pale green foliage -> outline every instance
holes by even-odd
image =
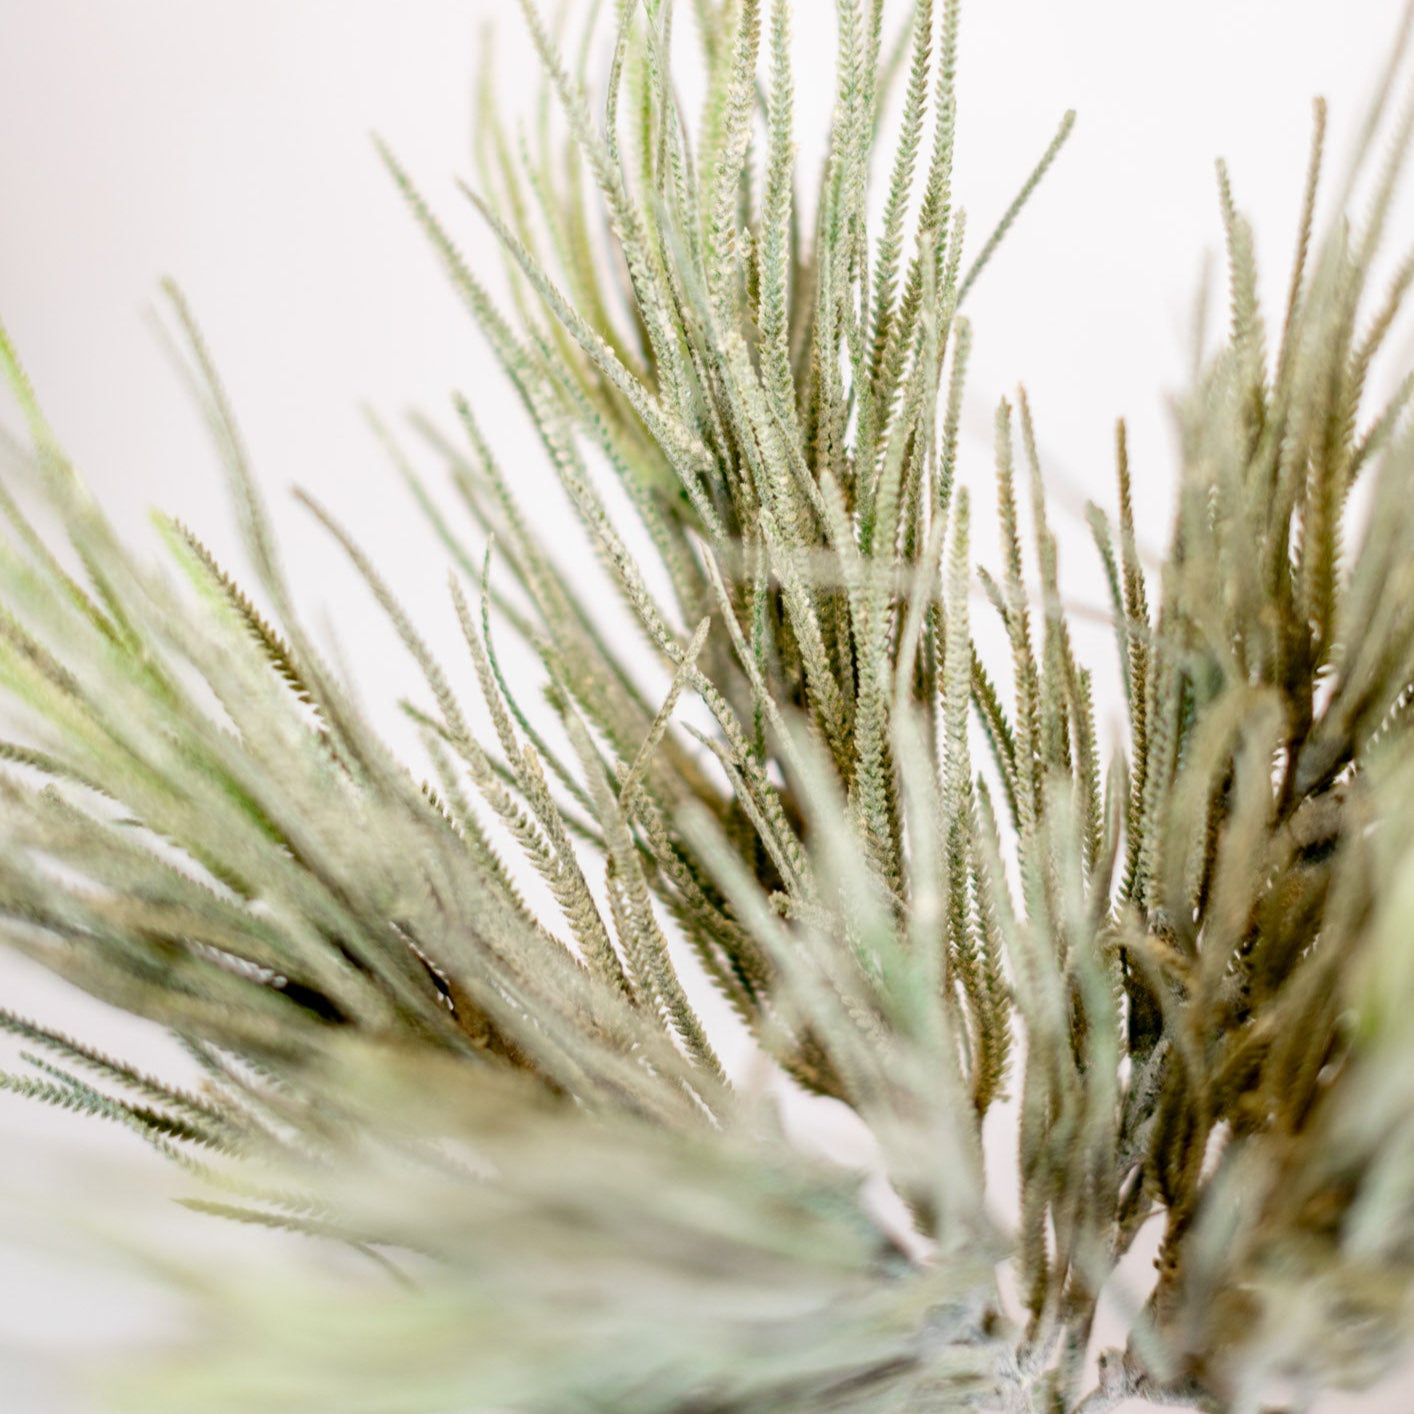
[[[66,461],[7,342],[0,348],[34,443],[17,457],[62,520],[87,582],[74,580],[4,492],[0,671],[20,741],[1,748],[0,926],[13,947],[180,1037],[208,1078],[188,1094],[16,1016],[0,1023],[49,1056],[6,1088],[127,1124],[228,1195],[194,1200],[212,1213],[346,1242],[393,1265],[362,1287],[286,1270],[280,1285],[204,1279],[231,1332],[129,1393],[136,1409],[1094,1410],[1134,1394],[1246,1412],[1281,1379],[1299,1393],[1374,1376],[1401,1349],[1414,1291],[1413,959],[1414,449],[1404,402],[1369,412],[1365,390],[1414,274],[1408,261],[1372,315],[1366,289],[1410,136],[1402,123],[1364,218],[1315,230],[1323,109],[1282,325],[1265,323],[1248,227],[1221,173],[1233,323],[1182,403],[1183,471],[1171,546],[1156,581],[1141,566],[1124,429],[1118,437],[1118,521],[1089,516],[1112,594],[1127,740],[1100,741],[1091,672],[1076,660],[1026,397],[995,417],[1000,569],[978,572],[1010,652],[990,666],[975,642],[969,499],[959,484],[959,422],[970,335],[958,307],[1069,133],[1071,117],[971,260],[952,192],[957,0],[917,0],[887,45],[883,0],[838,0],[838,80],[821,183],[806,201],[796,183],[789,0],[700,0],[706,110],[690,120],[671,85],[671,0],[586,7],[578,36],[522,5],[548,86],[533,138],[516,138],[488,87],[479,108],[480,210],[504,248],[514,314],[502,311],[390,153],[386,162],[528,413],[568,500],[642,637],[626,649],[587,608],[464,400],[456,440],[423,425],[478,533],[463,538],[391,431],[375,426],[455,564],[451,594],[492,729],[487,740],[365,550],[313,502],[407,648],[430,705],[411,706],[436,783],[424,784],[376,738],[296,613],[231,411],[179,295],[194,384],[227,465],[263,609],[183,525],[161,524],[187,585],[148,570],[117,542]],[[792,1146],[763,1080],[777,1073],[858,1113],[915,1231],[898,1240],[853,1179]],[[1122,1349],[1089,1361],[1097,1296],[1150,1217],[1164,1226],[1159,1273]],[[1019,1229],[998,1233],[985,1205],[982,1120],[1010,1093],[1020,1180]],[[496,656],[492,623],[527,642],[545,668],[548,713],[518,703]],[[756,1058],[730,1075],[686,955],[750,1032]],[[549,917],[524,902],[508,848],[544,882]],[[891,75],[902,77],[897,141],[880,152]],[[1002,1301],[996,1261],[1012,1263],[1018,1302]],[[680,724],[685,699],[706,709],[710,732]],[[606,90],[581,84],[609,44]],[[1363,148],[1384,118],[1399,46]]]

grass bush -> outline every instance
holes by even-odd
[[[1181,401],[1182,473],[1162,567],[1141,564],[1122,425],[1113,511],[1089,510],[1110,593],[1125,732],[1109,741],[1096,729],[1096,680],[1074,651],[1027,400],[996,409],[997,557],[977,568],[958,456],[970,290],[1067,137],[1069,114],[994,233],[969,241],[952,190],[958,0],[837,0],[839,60],[823,171],[796,171],[790,0],[649,0],[570,6],[557,29],[521,0],[546,83],[540,125],[518,143],[489,87],[479,110],[477,207],[505,250],[510,301],[499,306],[390,152],[388,170],[498,360],[640,638],[622,643],[545,544],[545,525],[464,400],[456,438],[377,429],[448,554],[452,596],[491,729],[482,733],[368,552],[316,503],[419,671],[417,764],[389,753],[301,617],[214,362],[177,290],[167,292],[190,378],[225,464],[249,559],[248,589],[182,523],[159,519],[171,564],[156,569],[119,542],[63,452],[7,339],[0,355],[29,432],[0,491],[0,675],[12,739],[0,746],[0,936],[62,977],[177,1037],[204,1078],[184,1089],[8,1011],[28,1063],[4,1088],[131,1128],[192,1175],[199,1209],[348,1246],[372,1260],[352,1276],[291,1257],[266,1273],[203,1272],[207,1327],[115,1392],[132,1409],[330,1411],[1022,1411],[1093,1414],[1132,1397],[1237,1413],[1373,1380],[1406,1349],[1414,1263],[1414,454],[1407,375],[1388,406],[1368,406],[1414,270],[1371,290],[1414,117],[1396,101],[1408,16],[1327,224],[1315,220],[1326,116],[1319,103],[1295,261],[1270,317],[1259,298],[1251,230],[1221,175],[1232,318]],[[849,1106],[877,1145],[878,1185],[809,1155],[781,1119],[782,1084]],[[1120,1346],[1095,1350],[1096,1302],[1147,1222],[1163,1230],[1156,1275]],[[1021,1188],[1015,1231],[994,1219],[983,1168],[983,1122],[1002,1100]],[[707,101],[689,116],[673,87],[672,29],[695,20]],[[496,636],[528,646],[544,669],[542,702],[512,694]],[[707,1001],[751,1038],[745,1062],[725,1064]],[[989,662],[972,620],[995,614],[1009,655]],[[49,545],[21,509],[38,495],[68,543]],[[880,136],[890,94],[900,107],[897,141]]]

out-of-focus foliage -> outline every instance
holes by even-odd
[[[0,1021],[31,1047],[7,1088],[132,1127],[201,1180],[210,1211],[349,1244],[379,1261],[362,1284],[292,1265],[277,1280],[206,1271],[193,1285],[216,1316],[204,1338],[129,1395],[135,1409],[445,1411],[1097,1410],[1134,1395],[1227,1411],[1375,1377],[1405,1347],[1414,1270],[1414,446],[1406,377],[1390,406],[1366,405],[1414,268],[1369,291],[1414,120],[1409,107],[1371,173],[1404,53],[1402,36],[1330,222],[1316,220],[1325,112],[1318,119],[1295,264],[1274,321],[1260,307],[1251,233],[1221,176],[1232,325],[1181,403],[1182,475],[1170,547],[1157,576],[1140,564],[1123,428],[1118,439],[1118,519],[1090,514],[1112,594],[1127,736],[1100,741],[1091,673],[1074,654],[1026,398],[996,412],[999,568],[975,571],[958,435],[969,339],[962,301],[1070,130],[1069,114],[1012,208],[969,259],[952,190],[957,0],[839,0],[836,95],[819,184],[797,180],[789,0],[697,0],[706,107],[685,114],[673,83],[671,0],[573,8],[557,31],[523,3],[547,84],[538,124],[519,137],[486,85],[473,201],[505,247],[512,309],[500,308],[391,154],[387,164],[497,356],[641,641],[619,643],[546,547],[544,522],[462,401],[455,438],[420,424],[471,522],[465,534],[392,433],[378,429],[450,554],[453,598],[492,729],[484,735],[367,552],[317,505],[421,671],[427,782],[379,741],[296,613],[236,425],[194,324],[173,291],[195,385],[226,463],[256,580],[248,595],[185,525],[161,522],[181,577],[152,570],[118,543],[63,454],[7,342],[0,349],[32,439],[11,458],[69,536],[58,554],[0,489],[0,673],[14,730],[0,777],[0,927],[11,946],[180,1038],[206,1078],[187,1092],[16,1015]],[[858,1179],[806,1158],[775,1112],[771,1074],[856,1111],[913,1231],[893,1227]],[[1090,1349],[1098,1295],[1150,1218],[1164,1228],[1157,1276],[1122,1350]],[[1002,1234],[987,1214],[981,1122],[1005,1093],[1014,1097],[1021,1222]],[[492,628],[528,643],[544,667],[546,708],[516,701],[496,656]],[[729,1074],[700,1006],[709,983],[751,1035],[755,1060]],[[978,576],[1011,654],[989,663],[970,625]],[[554,906],[526,903],[504,851],[521,854]]]

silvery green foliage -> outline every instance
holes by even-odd
[[[1112,597],[1127,736],[1099,740],[1091,672],[1075,658],[1025,397],[995,418],[1000,560],[975,572],[957,436],[969,341],[962,300],[1065,139],[1069,116],[995,232],[969,256],[952,190],[957,0],[838,0],[839,74],[819,187],[802,194],[795,161],[789,0],[696,0],[706,108],[685,114],[671,80],[671,0],[574,7],[557,31],[522,1],[547,88],[531,138],[514,136],[488,86],[479,123],[479,208],[505,249],[513,308],[500,308],[391,155],[391,172],[488,340],[643,642],[625,649],[581,601],[468,405],[419,453],[379,429],[453,559],[453,597],[492,728],[485,740],[372,560],[320,506],[422,675],[427,782],[377,739],[296,612],[233,416],[190,316],[172,291],[195,386],[228,469],[255,579],[249,596],[183,524],[161,524],[180,576],[153,571],[119,544],[67,461],[7,341],[0,346],[33,446],[9,449],[69,535],[58,555],[2,487],[0,671],[15,732],[1,777],[0,924],[10,945],[180,1038],[207,1078],[184,1091],[16,1015],[0,1018],[31,1050],[6,1088],[132,1127],[205,1184],[196,1207],[341,1243],[378,1260],[363,1283],[290,1264],[267,1282],[203,1273],[218,1332],[126,1390],[140,1410],[1095,1411],[1132,1396],[1234,1412],[1374,1378],[1403,1351],[1414,1288],[1414,444],[1405,403],[1368,408],[1366,390],[1414,274],[1406,260],[1386,293],[1368,290],[1414,118],[1405,108],[1377,165],[1404,34],[1328,227],[1315,220],[1325,112],[1318,117],[1296,261],[1274,321],[1260,307],[1251,233],[1222,177],[1232,325],[1182,401],[1183,471],[1169,552],[1156,576],[1141,565],[1122,428],[1116,518],[1091,510]],[[894,1233],[851,1176],[794,1147],[760,1079],[774,1071],[857,1112],[915,1231]],[[1163,1228],[1157,1276],[1121,1350],[1091,1349],[1097,1295],[1150,1220]],[[988,1218],[981,1121],[1009,1093],[1022,1205],[1014,1234]],[[687,953],[755,1039],[756,1071],[729,1078],[682,962]],[[517,635],[544,664],[547,707],[515,700],[493,634]],[[969,624],[978,575],[1011,653],[987,663]],[[475,532],[465,535],[416,466],[441,460]],[[522,854],[554,902],[547,917],[525,903],[502,851]],[[672,687],[651,696],[637,667],[646,646]],[[884,150],[881,113],[896,79],[900,136]],[[681,724],[694,699],[711,730]]]

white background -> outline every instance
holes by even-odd
[[[0,311],[59,432],[105,506],[137,536],[151,504],[178,513],[233,559],[220,476],[200,426],[143,319],[163,274],[179,279],[206,330],[248,434],[306,605],[325,607],[376,708],[411,678],[338,558],[284,493],[292,482],[312,487],[371,547],[417,614],[446,628],[442,560],[363,426],[356,405],[366,398],[392,418],[413,403],[442,417],[451,388],[467,391],[511,465],[542,475],[492,364],[375,159],[368,134],[376,129],[397,150],[477,264],[492,260],[491,246],[450,178],[470,175],[471,86],[486,21],[498,25],[498,76],[512,104],[536,82],[511,4],[487,0],[123,0],[0,0]],[[1228,157],[1239,203],[1255,221],[1269,306],[1283,298],[1315,93],[1329,97],[1337,165],[1402,8],[1398,0],[1202,0],[976,0],[964,6],[957,183],[976,247],[1070,106],[1081,115],[1068,149],[969,303],[975,331],[968,476],[987,485],[989,407],[1024,379],[1060,506],[1111,495],[1113,419],[1129,418],[1142,540],[1163,544],[1173,457],[1162,398],[1184,380],[1189,313],[1203,258],[1220,240],[1212,159]],[[56,1351],[71,1335],[131,1329],[133,1306],[17,1249],[0,1256],[0,1409],[59,1414]],[[96,1146],[99,1138],[0,1095],[0,1173],[7,1185],[47,1186],[65,1167],[43,1160],[57,1142]],[[798,88],[817,129],[827,107],[834,25],[829,0],[797,0]],[[0,983],[5,1003],[71,1019],[67,997],[7,962]],[[1061,510],[1060,527],[1080,600],[1093,592],[1087,535]],[[1395,246],[1414,235],[1407,205],[1398,213]],[[113,1029],[129,1051],[143,1042]]]

